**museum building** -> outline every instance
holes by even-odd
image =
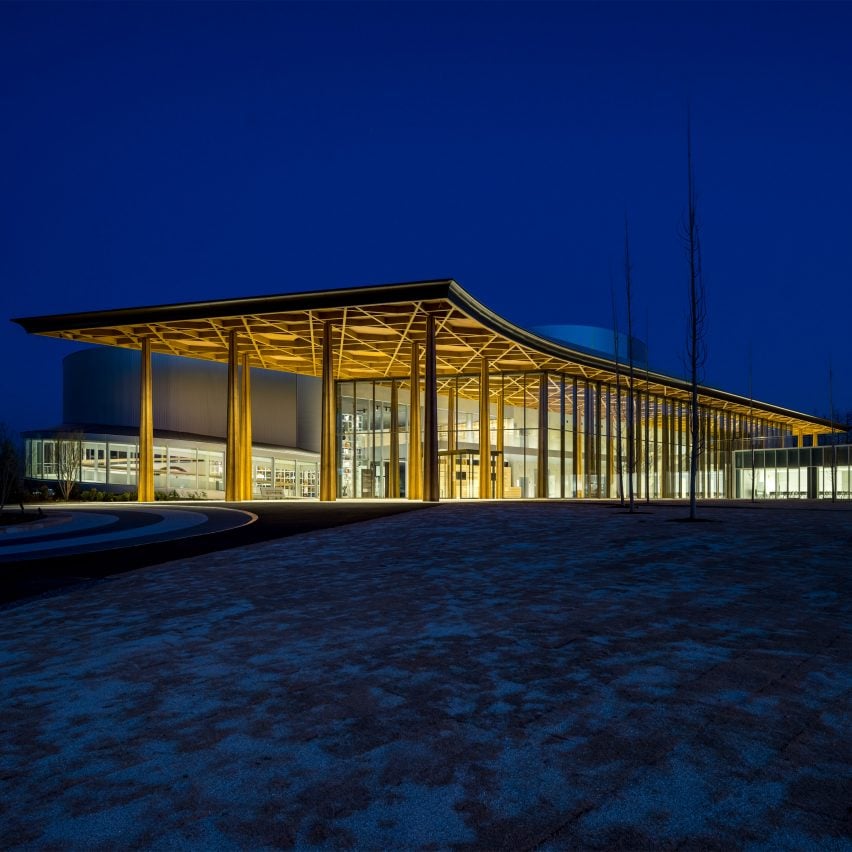
[[[487,309],[451,279],[16,319],[27,332],[100,345],[71,355],[65,360],[63,420],[85,440],[81,480],[132,486],[141,502],[153,499],[155,490],[176,488],[236,500],[275,497],[452,499],[457,498],[613,498],[631,475],[637,497],[672,498],[688,496],[691,409],[689,382],[649,370],[640,344],[630,341],[635,366],[631,383],[626,366],[626,346],[587,345],[561,326],[526,331]],[[697,488],[700,498],[850,496],[849,447],[819,447],[819,436],[833,433],[830,421],[708,387],[699,388],[700,463]],[[28,433],[28,476],[49,480],[53,435]],[[633,472],[627,471],[628,412],[633,414]]]

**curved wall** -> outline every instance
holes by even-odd
[[[106,347],[80,350],[63,359],[63,421],[68,424],[114,426],[136,429],[139,423],[139,391],[141,356],[138,351]],[[154,430],[178,432],[224,439],[226,430],[227,366],[219,363],[158,354],[152,355]],[[251,372],[253,443],[298,448],[319,453],[320,381],[314,378],[254,368]]]

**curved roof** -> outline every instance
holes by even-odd
[[[322,323],[332,322],[336,379],[408,378],[412,344],[424,341],[426,315],[435,315],[438,379],[470,373],[473,386],[481,357],[486,357],[495,371],[506,374],[549,370],[591,381],[615,382],[615,363],[519,327],[485,307],[451,278],[288,294],[173,304],[14,319],[29,333],[128,348],[140,348],[142,338],[150,338],[153,351],[217,361],[227,361],[229,332],[236,329],[252,366],[317,376],[321,373]],[[700,387],[700,403],[747,415],[749,411],[802,432],[831,432],[831,424],[825,420],[709,387]],[[638,390],[673,399],[689,399],[689,382],[641,369],[634,379]],[[506,402],[523,402],[523,384],[509,380]]]

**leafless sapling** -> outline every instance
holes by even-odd
[[[632,514],[635,510],[634,477],[636,466],[635,427],[635,412],[634,408],[635,396],[634,354],[633,347],[632,322],[632,267],[630,257],[628,222],[625,215],[624,269],[625,275],[627,321],[628,328],[627,335],[629,382],[627,404],[628,476],[629,510]]]
[[[613,337],[613,351],[615,366],[616,398],[616,459],[619,497],[622,507],[624,505],[623,459],[622,436],[621,374],[620,367],[620,348],[618,318],[614,288],[610,281],[612,309]]]
[[[692,151],[691,114],[687,124],[688,205],[686,216],[681,229],[681,236],[687,256],[689,273],[689,292],[686,352],[690,383],[690,427],[689,519],[693,521],[696,517],[696,485],[700,452],[700,422],[698,398],[698,390],[706,360],[706,329],[707,313],[698,218]]]
[[[748,362],[749,368],[749,442],[751,450],[751,502],[755,502],[755,490],[756,486],[755,481],[756,468],[755,447],[754,438],[752,433],[753,401],[752,368],[752,347],[749,343],[749,358]]]
[[[829,416],[831,427],[831,450],[830,459],[831,481],[831,498],[832,502],[836,502],[837,488],[836,489],[837,473],[837,445],[835,429],[835,412],[833,398],[833,366],[831,356],[829,356],[828,386],[829,396]]]
[[[54,439],[55,465],[58,487],[63,500],[68,501],[74,486],[80,479],[81,473],[83,435],[79,432],[57,432]]]
[[[645,399],[645,417],[646,427],[645,434],[646,438],[645,443],[645,496],[646,504],[650,502],[651,485],[650,480],[650,448],[649,429],[648,425],[651,421],[650,413],[650,379],[649,342],[649,320],[646,312],[645,355],[645,386],[646,390]]]

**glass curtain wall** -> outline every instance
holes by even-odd
[[[154,445],[155,491],[165,492],[217,494],[224,491],[224,452],[197,447],[164,445]],[[138,445],[109,441],[87,440],[81,442],[80,484],[85,487],[113,486],[132,491],[137,483]],[[273,455],[252,455],[253,498],[317,497],[318,462],[289,459]],[[31,479],[48,480],[57,479],[56,440],[47,438],[27,438],[26,443],[26,476]]]
[[[794,447],[765,449],[761,447],[734,451],[734,466],[736,474],[736,497],[743,499],[852,499],[852,448],[848,444],[812,447]]]
[[[623,488],[626,498],[631,480],[635,498],[686,498],[690,492],[691,412],[687,402],[643,391],[633,392],[633,469],[629,470],[628,424],[630,393],[626,377],[621,377],[621,387],[584,378],[538,372],[490,373],[488,390],[489,459],[480,459],[480,373],[440,378],[438,388],[439,471],[441,499],[467,499],[480,497],[480,475],[489,477],[488,496],[508,498],[618,498]],[[338,416],[338,492],[341,497],[390,497],[393,430],[391,409],[396,399],[396,431],[399,496],[405,497],[410,391],[408,379],[337,382]],[[744,485],[742,466],[734,467],[733,452],[745,441],[765,447],[787,440],[780,429],[760,418],[737,415],[701,406],[698,411],[699,459],[696,487],[699,498],[731,498],[752,487]],[[757,493],[797,493],[805,489],[800,475],[789,472],[759,479]],[[841,463],[835,478],[837,492],[850,490]],[[830,483],[817,486],[822,493],[830,489]]]
[[[438,395],[439,474],[441,499],[471,499],[480,497],[480,477],[486,477],[489,498],[497,495],[497,476],[505,476],[497,448],[497,413],[501,390],[500,377],[489,376],[488,386],[484,392],[488,394],[488,436],[489,450],[486,459],[480,458],[480,411],[481,375],[459,376],[442,380],[439,384]]]
[[[405,475],[408,441],[408,414],[411,397],[409,382],[401,380],[383,381],[337,382],[337,442],[338,496],[342,498],[382,498],[392,496],[405,497]],[[392,411],[392,395],[397,394],[398,462],[400,495],[390,495],[392,454],[391,439]]]
[[[558,497],[560,469],[558,455],[551,460],[550,452],[559,453],[560,442],[550,440],[550,423],[559,431],[559,411],[557,395],[555,416],[551,421],[551,391],[546,374],[534,373],[504,374],[500,387],[503,398],[503,433],[502,437],[503,455],[502,460],[503,498],[535,498],[539,492],[539,474],[546,480],[543,486],[549,495],[552,490]],[[546,415],[547,429],[540,435],[540,413],[542,382],[544,382],[548,408]],[[548,462],[545,470],[539,472],[539,444],[542,440]],[[558,383],[553,390],[558,394]]]

